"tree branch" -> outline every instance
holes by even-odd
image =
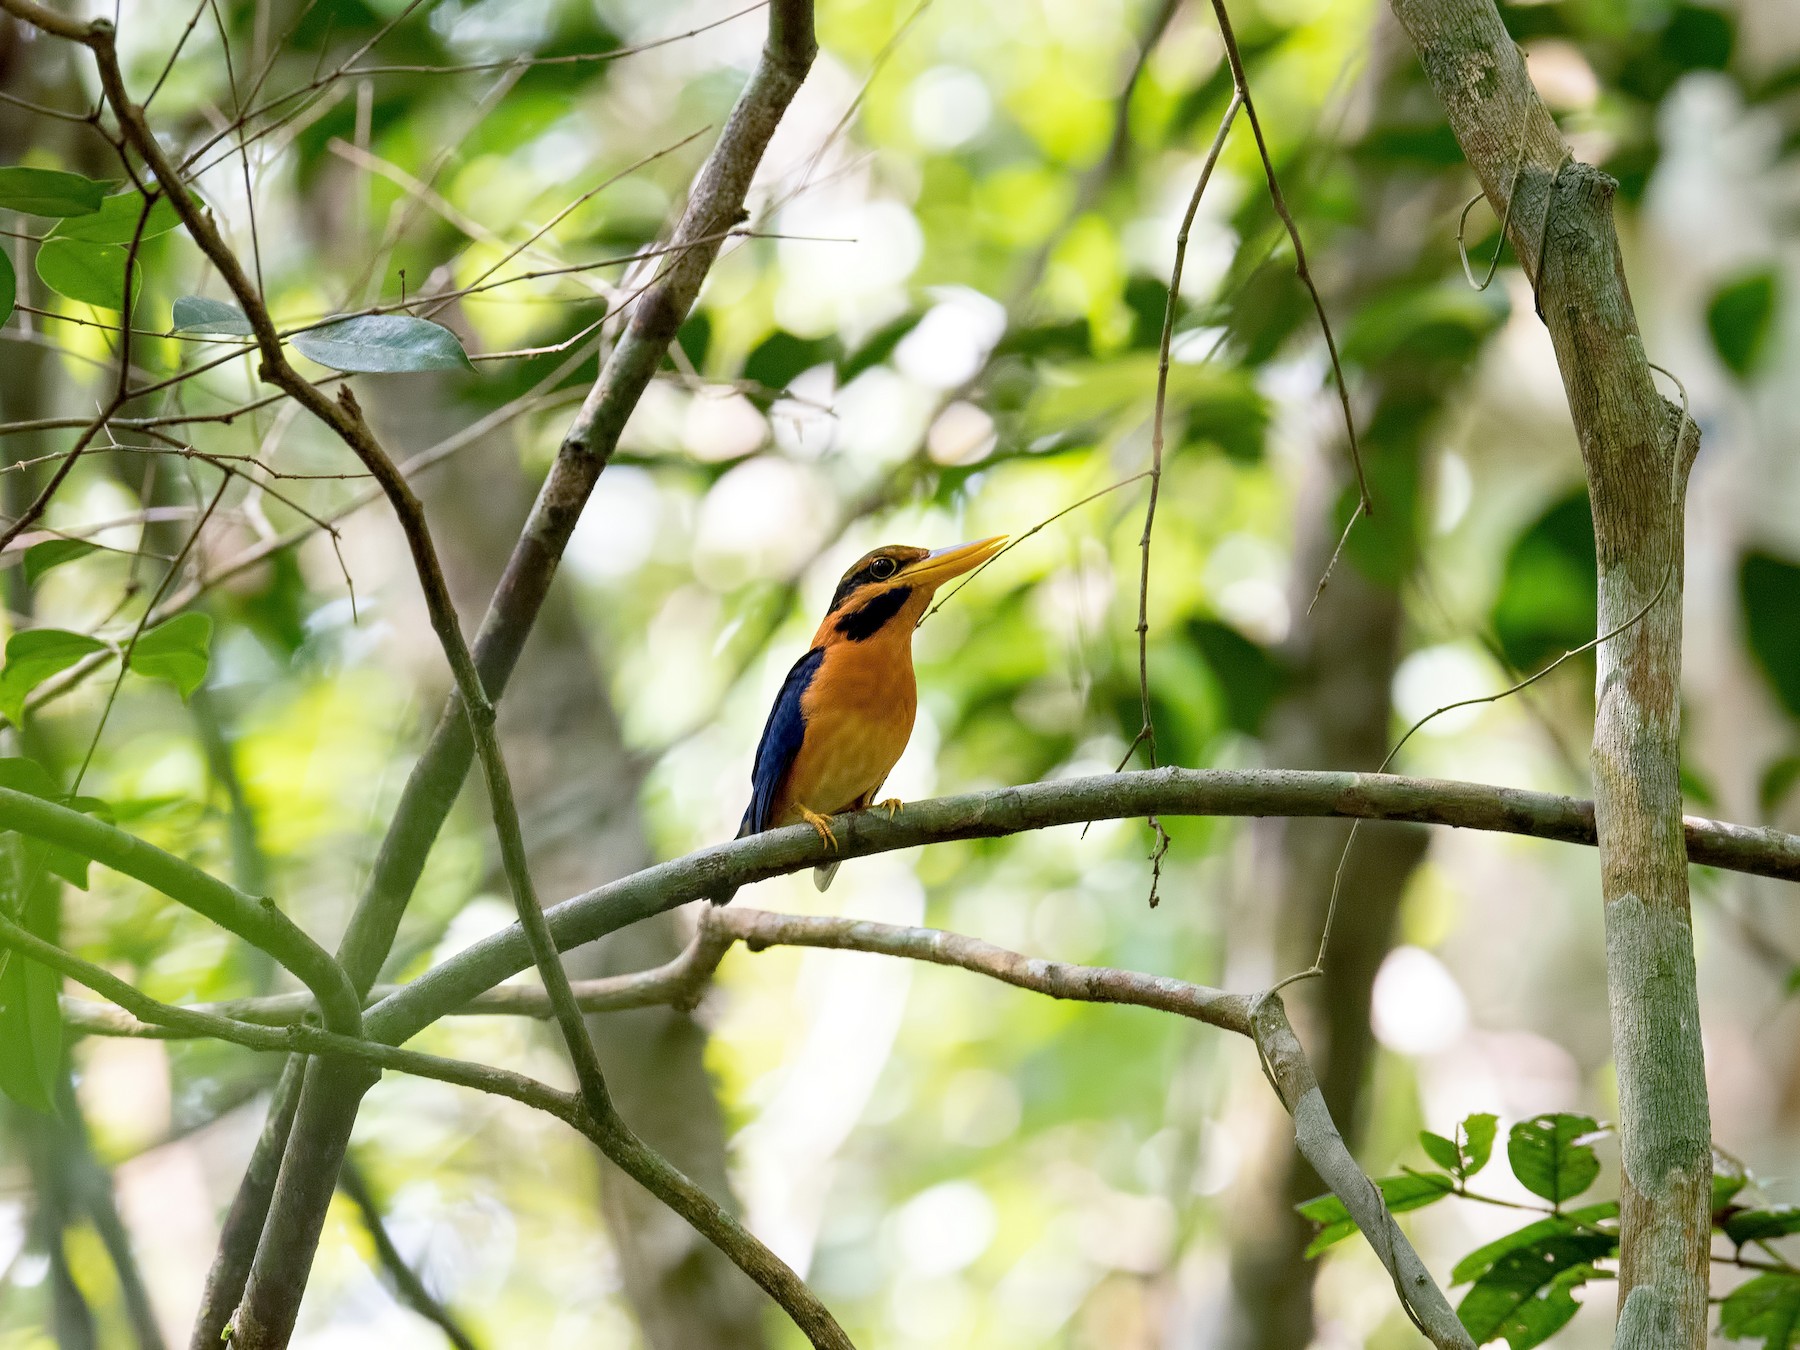
[[[1238,816],[1270,815],[1404,820],[1526,835],[1581,845],[1596,842],[1592,803],[1563,796],[1453,781],[1353,773],[1286,770],[1190,770],[1169,768],[1010,787],[913,803],[891,818],[880,810],[836,818],[837,851],[830,851],[810,827],[796,826],[728,842],[658,865],[572,898],[547,912],[558,948],[569,949],[663,910],[826,861],[960,839],[996,837],[1058,825],[1159,814]],[[374,1039],[400,1041],[531,964],[520,932],[514,926],[492,935],[439,965],[368,1011],[365,1032]],[[1694,862],[1800,881],[1800,835],[1691,818],[1687,821],[1690,855]]]
[[[571,982],[573,996],[583,1014],[669,1005],[686,1008],[696,1005],[731,939],[707,930],[698,935],[679,956],[661,966],[624,975]],[[65,996],[61,1006],[67,1025],[80,1034],[161,1039],[186,1039],[189,1033],[168,1026],[141,1020],[107,1004]],[[317,1007],[308,993],[297,992],[182,1006],[250,1025],[279,1027],[298,1024]],[[547,1020],[554,1014],[545,991],[526,985],[504,985],[487,990],[449,1015],[508,1015]],[[374,985],[367,997],[368,1006],[401,991],[405,985]]]
[[[1342,1201],[1392,1279],[1401,1304],[1417,1327],[1441,1350],[1475,1350],[1473,1340],[1389,1212],[1378,1188],[1356,1163],[1332,1119],[1314,1072],[1289,1022],[1279,996],[1270,991],[1252,1001],[1251,1032],[1270,1083],[1293,1118],[1296,1145],[1334,1194]]]
[[[1320,817],[1398,820],[1514,834],[1591,847],[1597,842],[1593,803],[1578,798],[1463,782],[1344,772],[1280,770],[1190,770],[1169,768],[1040,783],[915,802],[893,817],[877,810],[839,818],[835,828],[844,858],[961,839],[994,837],[1092,820],[1133,818],[1152,810],[1169,815]],[[559,950],[567,950],[643,917],[731,887],[813,866],[828,856],[815,831],[797,826],[719,845],[639,872],[561,903],[546,914]],[[546,1018],[550,1003],[538,989],[494,987],[530,964],[516,926],[493,935],[406,985],[374,987],[370,996],[379,1021],[366,1029],[376,1039],[403,1040],[444,1015],[504,1013]],[[61,842],[160,889],[233,891],[223,883],[110,826],[34,798],[0,788],[0,826]],[[1800,882],[1800,835],[1688,816],[1683,822],[1688,856],[1692,863]],[[675,960],[653,970],[576,984],[571,989],[583,1011],[605,1011],[694,998],[719,957],[702,936]],[[250,1024],[289,1025],[314,1006],[305,994],[196,1005],[192,1010]],[[141,1028],[71,1002],[71,1024],[93,1034],[143,1034]],[[147,857],[185,878],[180,886],[142,864]]]
[[[741,942],[753,952],[777,946],[807,947],[888,955],[965,970],[1057,999],[1136,1006],[1172,1013],[1250,1038],[1255,1042],[1274,1088],[1294,1118],[1297,1145],[1348,1208],[1435,1346],[1473,1350],[1472,1342],[1382,1202],[1378,1191],[1355,1163],[1331,1119],[1309,1063],[1276,995],[1239,995],[1164,976],[1036,959],[968,936],[940,930],[826,916],[790,915],[742,908],[708,908],[694,942],[678,960],[645,975],[640,991],[661,1001],[684,1002],[695,998],[731,945]],[[9,940],[8,930],[0,926],[0,941]]]
[[[655,1192],[678,1198],[689,1184],[637,1140],[617,1117],[533,889],[509,778],[494,729],[492,703],[454,611],[420,503],[370,431],[347,387],[335,403],[292,369],[259,292],[207,216],[187,195],[185,184],[126,91],[109,24],[99,20],[82,30],[68,25],[46,29],[88,45],[123,135],[168,194],[190,235],[220,273],[250,322],[262,358],[261,377],[282,389],[341,437],[375,477],[401,522],[441,646],[451,667],[473,748],[482,762],[504,864],[519,918],[577,1070],[585,1101],[618,1162]],[[736,216],[763,146],[810,63],[813,48],[810,5],[804,0],[781,0],[772,8],[769,48],[709,165],[725,171],[701,178],[658,282],[640,301],[627,334],[565,439],[565,450],[595,462],[584,497],[696,293],[726,229],[692,227],[720,216]],[[300,1151],[289,1148],[235,1326],[235,1338],[247,1348],[287,1344],[336,1169],[324,1155],[299,1168]],[[299,1119],[314,1096],[335,1098],[341,1136],[369,1079],[320,1067],[310,1072]],[[410,883],[379,918],[375,944],[356,940],[367,932],[353,923],[345,948],[366,985],[392,941],[393,924],[411,888]],[[849,1343],[809,1294],[791,1310],[817,1345]],[[745,1267],[779,1299],[791,1294],[792,1275]],[[542,587],[510,634],[521,643],[542,598]],[[561,541],[539,562],[538,577],[546,588],[562,546]],[[7,0],[29,22],[44,18],[30,0]],[[726,157],[734,126],[753,151]],[[312,1144],[341,1159],[343,1141],[315,1139]],[[464,749],[454,774],[459,784],[469,757]],[[425,847],[441,822],[441,814],[429,822]],[[453,707],[443,720],[453,725],[462,719]],[[520,544],[539,541],[529,526]]]
[[[137,837],[100,820],[46,800],[0,786],[0,829],[10,829],[63,847],[139,881],[196,912],[275,958],[313,991],[327,1023],[336,1030],[355,1035],[360,1026],[360,1003],[341,966],[268,898],[249,897],[223,881]]]
[[[638,1139],[611,1110],[597,1118],[582,1099],[512,1071],[398,1048],[299,1024],[280,1029],[243,1024],[213,1013],[161,1003],[103,968],[75,957],[0,915],[0,946],[38,961],[102,995],[143,1021],[195,1037],[206,1037],[259,1050],[321,1055],[356,1066],[373,1084],[382,1069],[392,1069],[504,1097],[549,1113],[582,1132],[613,1162],[690,1223],[771,1296],[820,1350],[855,1350],[828,1311],[796,1273],[699,1187]],[[301,1156],[306,1167],[322,1165],[310,1150]],[[257,1250],[258,1263],[268,1248],[266,1230]],[[329,1172],[335,1185],[341,1158],[331,1161]],[[291,1152],[282,1172],[293,1167]]]

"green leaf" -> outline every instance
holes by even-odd
[[[84,540],[59,538],[47,540],[31,546],[25,552],[23,565],[28,585],[35,585],[38,579],[49,570],[88,555],[97,550],[97,545]]]
[[[1490,1159],[1497,1130],[1497,1116],[1492,1113],[1473,1113],[1460,1124],[1461,1148],[1465,1160],[1464,1177],[1473,1176],[1484,1168]]]
[[[22,1105],[45,1114],[55,1114],[55,1090],[60,1074],[63,1045],[62,1020],[58,1002],[59,976],[37,962],[13,953],[0,970],[0,1091]]]
[[[67,172],[19,166],[0,168],[0,206],[29,214],[50,217],[78,217],[99,211],[109,184]]]
[[[1424,1131],[1419,1136],[1422,1148],[1430,1159],[1448,1172],[1454,1174],[1459,1171],[1462,1163],[1461,1152],[1456,1143],[1432,1132]]]
[[[1452,1285],[1459,1285],[1480,1279],[1499,1260],[1511,1251],[1531,1246],[1550,1237],[1588,1232],[1600,1225],[1616,1221],[1619,1214],[1618,1201],[1608,1201],[1539,1220],[1483,1246],[1463,1257],[1452,1270]],[[1607,1233],[1608,1240],[1616,1249],[1617,1233]]]
[[[1503,291],[1472,292],[1461,280],[1389,293],[1357,309],[1341,343],[1343,360],[1367,367],[1404,361],[1414,368],[1453,370],[1470,360],[1488,337],[1508,316],[1509,307]]]
[[[150,206],[140,234],[139,223],[145,212],[145,194],[132,189],[105,197],[95,212],[59,222],[50,232],[51,237],[107,244],[130,245],[135,237],[140,241],[163,235],[179,226],[181,218],[167,195],[159,195]]]
[[[1092,355],[1093,347],[1091,323],[1085,318],[1010,328],[995,346],[995,356],[1013,355],[1048,360],[1060,358],[1079,359]]]
[[[691,366],[697,371],[704,371],[712,340],[713,332],[711,318],[704,309],[695,309],[678,329],[676,341]]]
[[[1496,1130],[1497,1117],[1490,1113],[1477,1113],[1466,1118],[1458,1127],[1456,1140],[1452,1140],[1428,1131],[1420,1134],[1421,1146],[1430,1158],[1454,1177],[1465,1179],[1480,1171],[1489,1162]]]
[[[1721,287],[1714,295],[1707,309],[1707,322],[1717,354],[1729,370],[1740,379],[1748,379],[1761,363],[1766,352],[1778,301],[1778,278],[1772,269],[1764,268],[1740,276]]]
[[[1790,714],[1800,718],[1800,565],[1764,552],[1747,553],[1740,566],[1739,589],[1748,645],[1779,700]]]
[[[5,247],[0,247],[0,325],[4,323],[10,316],[15,306],[17,289],[16,276],[9,252]]]
[[[129,260],[127,250],[122,246],[52,238],[39,247],[35,267],[41,280],[53,291],[69,299],[115,311],[125,309],[125,282]],[[141,285],[141,269],[133,269],[134,291]]]
[[[1515,1176],[1529,1191],[1555,1204],[1573,1198],[1592,1185],[1600,1170],[1600,1160],[1592,1148],[1575,1141],[1598,1131],[1598,1124],[1588,1116],[1561,1113],[1543,1115],[1511,1127],[1508,1144],[1508,1158]]]
[[[1726,1208],[1751,1179],[1750,1174],[1741,1162],[1715,1144],[1712,1149],[1712,1193],[1711,1208],[1717,1225],[1720,1212]]]
[[[372,315],[342,319],[295,335],[291,340],[294,347],[313,361],[337,370],[358,373],[412,373],[473,368],[458,338],[449,329],[426,320],[400,315]]]
[[[240,307],[232,302],[198,296],[182,296],[174,301],[172,309],[172,332],[197,332],[249,337],[253,335],[252,326]]]
[[[1766,1350],[1789,1350],[1800,1337],[1800,1276],[1784,1272],[1771,1272],[1759,1275],[1740,1286],[1723,1300],[1720,1310],[1720,1331],[1726,1338],[1743,1340],[1762,1339]]]
[[[177,616],[142,634],[131,649],[128,663],[131,670],[148,678],[164,680],[175,684],[184,702],[204,681],[208,667],[213,623],[209,615],[190,611]]]
[[[1471,1288],[1457,1308],[1458,1316],[1478,1345],[1504,1336],[1512,1350],[1526,1350],[1548,1339],[1574,1316],[1579,1307],[1572,1295],[1573,1289],[1599,1274],[1590,1263],[1596,1250],[1610,1240],[1596,1235],[1563,1235],[1508,1252]]]
[[[1763,816],[1772,816],[1776,814],[1800,778],[1800,755],[1785,755],[1772,762],[1763,772],[1758,789],[1758,802]]]
[[[34,1110],[54,1115],[64,1052],[64,1038],[58,998],[60,979],[52,970],[15,953],[5,953],[11,960],[0,960],[0,1091]],[[54,944],[60,937],[59,890],[43,876],[42,858],[34,858],[30,840],[22,838],[23,848],[0,855],[7,877],[6,895],[0,897],[0,909],[32,935]],[[49,786],[49,776],[37,763],[0,759],[0,765],[25,768],[36,775],[36,781]]]
[[[805,371],[832,360],[838,351],[838,345],[833,338],[802,338],[782,330],[777,330],[762,341],[747,357],[743,370],[743,377],[773,391],[783,391],[793,379]]]
[[[1800,1233],[1800,1205],[1778,1205],[1765,1208],[1743,1210],[1731,1215],[1723,1225],[1727,1237],[1737,1245]]]
[[[1311,1259],[1337,1243],[1351,1236],[1358,1230],[1353,1220],[1346,1218],[1324,1226],[1314,1237],[1305,1249],[1303,1255],[1305,1259]]]
[[[1219,688],[1228,725],[1251,736],[1260,736],[1265,716],[1284,686],[1287,673],[1279,658],[1226,623],[1197,616],[1186,623],[1183,634],[1198,652]]]
[[[64,846],[21,835],[28,872],[34,865],[66,880],[84,890],[88,888],[88,858]],[[62,795],[44,767],[30,758],[8,757],[0,759],[0,786],[49,801],[63,802]],[[83,799],[78,802],[65,803],[79,810],[88,811],[86,802],[98,799]]]
[[[1454,1183],[1450,1177],[1439,1173],[1409,1173],[1381,1178],[1376,1183],[1390,1212],[1399,1213],[1427,1206],[1454,1192]],[[1322,1229],[1307,1250],[1307,1255],[1312,1256],[1357,1230],[1343,1202],[1335,1194],[1325,1194],[1295,1207],[1301,1216],[1321,1225]]]
[[[34,629],[13,634],[6,642],[4,664],[0,666],[0,710],[15,727],[21,725],[26,698],[37,686],[93,653],[106,650],[106,644],[86,635],[57,629]]]

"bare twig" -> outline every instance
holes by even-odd
[[[1243,103],[1263,167],[1271,202],[1287,233],[1295,253],[1296,274],[1307,291],[1320,324],[1334,376],[1345,425],[1348,447],[1359,491],[1358,505],[1332,558],[1318,584],[1311,604],[1316,604],[1328,583],[1333,568],[1357,516],[1373,514],[1373,501],[1367,483],[1347,387],[1334,336],[1320,293],[1309,269],[1300,233],[1286,203],[1250,92],[1245,68],[1224,0],[1211,0],[1237,93]]]
[[[568,950],[667,909],[841,857],[846,859],[955,839],[988,838],[1085,821],[1163,815],[1334,817],[1400,820],[1502,832],[1592,846],[1596,837],[1592,803],[1568,797],[1464,782],[1338,772],[1282,770],[1190,770],[1167,768],[1038,783],[913,803],[891,819],[881,810],[834,818],[838,850],[829,852],[815,831],[800,825],[724,843],[651,867],[573,898],[547,912],[558,948]],[[369,1010],[367,1036],[403,1040],[532,964],[521,933],[515,927],[494,934],[434,968]],[[1685,821],[1685,844],[1690,862],[1800,882],[1800,835],[1691,817]]]
[[[1142,724],[1120,763],[1121,770],[1141,744],[1146,747],[1151,769],[1159,767],[1148,667],[1148,601],[1153,530],[1162,477],[1166,404],[1173,329],[1190,231],[1210,179],[1245,96],[1242,88],[1235,88],[1205,159],[1176,236],[1175,253],[1161,333],[1151,440],[1152,463],[1140,548],[1141,556],[1136,633]],[[1159,819],[1153,815],[1147,819],[1156,837],[1151,856],[1152,874],[1147,904],[1157,906],[1162,864],[1171,840]]]

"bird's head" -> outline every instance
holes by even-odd
[[[899,620],[910,630],[940,585],[979,566],[999,552],[1007,542],[1007,536],[998,536],[934,551],[903,545],[891,545],[876,549],[858,560],[842,577],[814,645],[835,641],[865,641]]]

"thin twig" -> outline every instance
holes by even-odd
[[[1334,336],[1320,293],[1309,269],[1300,232],[1286,204],[1250,91],[1247,76],[1224,0],[1211,0],[1237,94],[1241,97],[1263,168],[1271,202],[1294,248],[1296,275],[1306,288],[1320,324],[1334,376],[1345,425],[1349,452],[1359,491],[1358,507],[1350,519],[1373,514],[1373,502],[1366,478],[1347,387]],[[1316,587],[1309,611],[1328,585],[1331,572],[1329,564]],[[1333,564],[1344,546],[1340,540]]]
[[[1136,632],[1142,725],[1121,762],[1121,770],[1141,744],[1145,746],[1152,770],[1159,764],[1148,668],[1148,604],[1153,529],[1163,470],[1165,416],[1173,330],[1190,232],[1206,189],[1245,96],[1243,89],[1235,87],[1192,192],[1176,237],[1174,258],[1160,337],[1158,367],[1151,439],[1152,464],[1140,548],[1141,558]],[[1152,871],[1147,905],[1157,907],[1162,864],[1172,841],[1159,819],[1153,815],[1147,818],[1156,838],[1150,858]]]

